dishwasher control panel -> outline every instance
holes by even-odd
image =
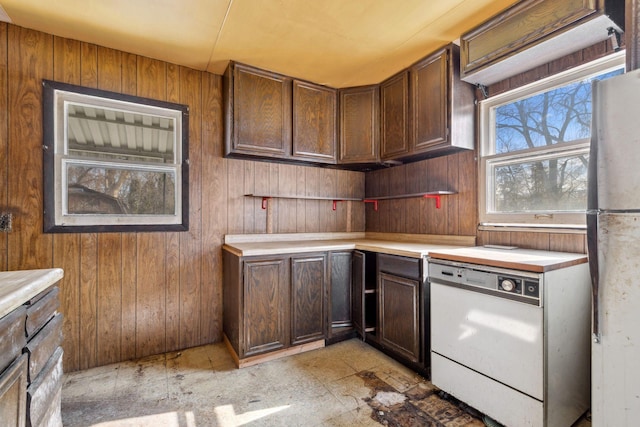
[[[464,263],[429,260],[429,282],[440,283],[515,300],[531,304],[541,305],[541,279],[537,274]]]

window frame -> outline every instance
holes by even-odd
[[[538,159],[551,156],[558,157],[570,154],[589,154],[590,138],[581,139],[551,146],[545,146],[508,153],[495,153],[496,109],[500,106],[549,91],[595,75],[606,73],[624,67],[625,61],[624,51],[620,51],[537,81],[483,100],[479,102],[479,157],[478,198],[479,224],[481,228],[502,227],[560,229],[585,229],[585,211],[557,211],[543,210],[535,212],[500,212],[490,211],[495,195],[493,184],[493,176],[490,172],[497,166],[511,162],[523,163],[530,159]]]
[[[184,105],[106,91],[47,80],[43,80],[43,122],[44,232],[56,233],[67,232],[187,231],[189,227],[189,172],[188,145],[189,135],[188,106]],[[69,213],[69,193],[68,170],[73,167],[89,167],[125,171],[167,174],[173,176],[173,188],[174,208],[172,213],[148,214],[120,213]],[[118,154],[106,148],[101,152],[98,143],[86,150],[69,147],[69,105],[75,107],[101,109],[166,120],[172,123],[172,138],[166,140],[171,146],[172,154],[164,154],[159,150],[147,149],[141,154]],[[149,160],[163,157],[170,160],[166,162],[154,162]],[[144,131],[136,131],[136,141]],[[96,193],[89,188],[84,188],[83,192]],[[123,126],[150,126],[146,125],[130,125],[126,122]],[[115,199],[114,203],[121,203]]]

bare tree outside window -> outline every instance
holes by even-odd
[[[499,106],[495,110],[495,154],[508,154],[528,150],[531,154],[495,163],[494,170],[495,212],[575,211],[584,210],[586,206],[588,153],[584,152],[567,154],[559,150],[545,152],[544,148],[590,139],[591,111],[591,86],[593,79],[601,80],[623,72],[616,70]]]

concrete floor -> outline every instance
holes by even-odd
[[[434,387],[423,378],[360,340],[354,339],[321,349],[237,370],[224,344],[215,344],[77,372],[65,374],[63,386],[62,411],[64,427],[82,426],[111,427],[115,426],[184,427],[219,426],[226,427],[246,425],[259,426],[381,426],[372,417],[372,398],[378,397],[358,373],[368,371],[400,393],[412,390],[430,390]],[[476,419],[462,425],[459,421],[448,425],[482,426]],[[578,427],[589,427],[590,423],[581,421]]]

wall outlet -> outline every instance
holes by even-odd
[[[6,213],[0,213],[0,232],[4,232],[7,233],[12,231],[12,217],[13,217],[12,213],[8,213],[4,212]]]

